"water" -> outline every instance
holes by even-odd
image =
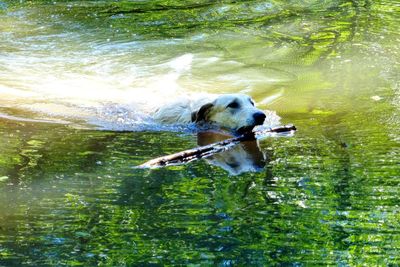
[[[400,263],[399,252],[400,114],[399,43],[400,4],[395,1],[239,1],[6,1],[2,0],[0,7],[0,266],[81,265],[245,265],[254,266],[277,265],[396,265]],[[244,92],[251,95],[262,109],[276,111],[282,124],[293,123],[299,130],[293,137],[265,139],[257,143],[250,142],[211,158],[165,169],[145,170],[132,168],[150,159],[221,139],[217,134],[198,135],[182,126],[169,128],[152,122],[148,112],[156,106],[183,94]]]

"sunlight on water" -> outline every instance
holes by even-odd
[[[123,42],[114,38],[104,38],[110,34],[105,32],[103,38],[94,39],[91,33],[87,34],[80,24],[63,20],[61,15],[53,14],[43,14],[52,20],[47,24],[35,15],[40,9],[32,7],[31,9],[14,11],[2,15],[3,48],[12,49],[0,57],[3,68],[1,81],[2,106],[13,105],[17,101],[20,108],[52,115],[63,115],[63,107],[67,117],[78,116],[83,110],[71,110],[71,105],[97,108],[107,102],[126,104],[146,103],[146,106],[158,106],[166,99],[183,93],[200,91],[217,93],[242,91],[258,97],[259,102],[265,106],[285,94],[286,84],[295,82],[301,85],[302,81],[298,70],[285,68],[280,62],[285,62],[298,49],[291,41],[283,42],[279,48],[273,50],[268,42],[261,42],[258,37],[262,32],[254,29],[246,34],[204,32],[177,39],[155,40],[142,40]],[[346,65],[361,65],[351,70],[361,70],[351,75],[361,75],[363,66],[371,65],[371,61],[365,61],[357,55],[337,56],[345,71]],[[396,45],[384,53],[396,55],[399,49]],[[60,104],[55,110],[53,105],[46,106],[48,102]],[[294,34],[302,34],[299,29],[293,28]],[[315,65],[312,69],[318,74],[319,66]],[[54,27],[52,23],[64,24],[62,27]],[[366,45],[354,43],[356,49]],[[374,65],[382,63],[389,66],[390,62],[375,62]],[[312,29],[312,21],[304,24]],[[199,48],[201,44],[205,45],[209,49]],[[242,42],[236,41],[239,36]],[[272,29],[273,35],[278,33]],[[83,120],[88,120],[84,115]]]
[[[235,92],[243,92],[253,95],[256,90],[266,84],[274,84],[293,80],[296,76],[277,69],[261,69],[257,67],[248,66],[239,60],[226,60],[220,51],[213,53],[202,51],[198,53],[189,53],[180,47],[182,42],[187,42],[189,46],[198,39],[190,35],[187,40],[169,39],[157,42],[149,40],[130,42],[111,41],[99,42],[91,39],[79,30],[74,33],[67,33],[53,28],[52,24],[44,24],[31,14],[35,9],[26,12],[22,10],[1,15],[6,19],[2,27],[6,46],[14,49],[0,57],[3,68],[1,79],[1,107],[10,109],[2,114],[17,109],[24,112],[24,116],[40,120],[62,120],[85,125],[92,124],[108,129],[129,129],[133,130],[147,120],[148,115],[157,108],[174,98],[187,94]],[[270,95],[259,100],[263,107],[281,95],[283,88],[276,91],[271,91]],[[120,123],[114,124],[115,115],[122,110],[127,117],[119,119]],[[161,46],[168,48],[162,54],[155,54],[152,50]],[[209,38],[214,42],[222,42],[216,36],[212,34]],[[228,34],[226,38],[235,39],[235,35]],[[209,42],[208,38],[203,38],[202,42]],[[178,43],[177,49],[173,48]]]
[[[240,1],[176,0],[132,1],[0,0],[0,266],[93,266],[97,265],[118,266],[155,265],[280,266],[338,265],[343,266],[397,266],[400,262],[399,208],[400,182],[400,62],[400,5],[396,0],[368,1],[268,1],[260,0]],[[133,168],[148,160],[225,139],[226,135],[213,132],[195,132],[193,125],[176,125],[170,127],[153,123],[152,112],[159,106],[184,96],[195,97],[236,92],[248,93],[268,115],[265,125],[294,123],[298,130],[292,137],[273,137],[241,144],[220,154],[185,165],[149,170]]]

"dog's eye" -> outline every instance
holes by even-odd
[[[239,104],[235,101],[233,102],[232,102],[226,107],[229,108],[233,108],[234,109],[239,107]]]
[[[252,106],[255,106],[254,102],[250,99],[249,100]]]

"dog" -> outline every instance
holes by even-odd
[[[154,115],[154,119],[159,123],[172,124],[186,124],[191,123],[212,125],[232,132],[241,134],[252,130],[255,126],[263,124],[266,117],[264,112],[256,108],[253,100],[248,96],[244,94],[225,94],[221,95],[208,95],[195,99],[183,98],[171,103],[157,109]]]

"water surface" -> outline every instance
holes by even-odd
[[[10,266],[77,265],[251,265],[396,265],[400,263],[399,252],[400,114],[399,43],[400,6],[397,1],[209,1],[3,1],[0,8],[0,265]],[[164,128],[151,122],[144,107],[160,104],[184,93],[209,93],[244,92],[253,97],[261,109],[277,111],[282,123],[294,123],[299,130],[293,137],[264,139],[258,143],[245,144],[212,159],[196,161],[187,165],[153,170],[141,170],[132,168],[154,157],[191,148],[204,141],[194,133],[182,128]]]

